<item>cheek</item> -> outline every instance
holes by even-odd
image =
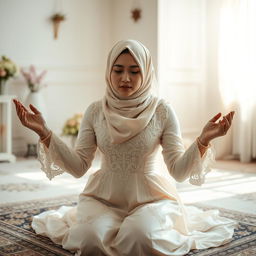
[[[113,86],[115,86],[117,81],[117,79],[116,75],[112,72],[110,75],[110,81]]]
[[[140,75],[138,78],[137,76],[136,83],[136,87],[139,88],[141,86],[142,82],[142,78]]]

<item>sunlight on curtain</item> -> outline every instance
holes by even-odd
[[[233,146],[233,154],[239,155],[242,162],[249,162],[252,158],[256,158],[256,0],[223,0],[223,5],[221,9],[220,18],[219,43],[219,84],[224,103],[227,105],[232,105],[236,111],[236,117],[234,121]]]

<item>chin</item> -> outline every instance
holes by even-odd
[[[122,92],[118,92],[118,97],[119,95],[120,99],[127,99],[134,94],[134,92],[126,93]]]
[[[121,96],[126,97],[132,96],[130,95],[134,94],[134,91],[130,90],[121,90],[117,93]]]

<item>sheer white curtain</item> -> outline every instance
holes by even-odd
[[[219,45],[219,81],[220,89],[224,102],[228,105],[233,105],[236,111],[236,117],[234,121],[233,132],[233,154],[239,155],[241,162],[249,162],[256,157],[256,0],[223,0],[223,4],[221,9],[220,16]]]

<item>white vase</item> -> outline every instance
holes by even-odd
[[[45,121],[47,121],[47,110],[46,105],[42,94],[39,90],[38,92],[30,92],[27,97],[24,103],[28,110],[29,109],[31,111],[29,107],[29,104],[31,104],[35,106],[42,114],[43,118],[44,116]],[[31,130],[27,128],[24,128],[24,134],[23,132],[24,139],[27,144],[37,144],[39,137],[36,133]]]
[[[6,93],[6,81],[4,80],[0,80],[0,95],[5,95]]]

